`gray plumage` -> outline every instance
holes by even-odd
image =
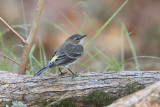
[[[83,39],[86,35],[75,34],[71,36],[57,49],[57,50],[53,55],[50,60],[48,64],[34,75],[34,76],[38,76],[42,73],[49,68],[51,68],[57,66],[61,68],[65,68],[71,72],[73,75],[74,73],[70,70],[68,69],[69,67],[70,66],[77,62],[83,54],[84,50],[83,49],[83,44],[81,44],[81,42],[83,43],[82,41]],[[53,61],[54,57],[57,60]],[[60,72],[62,73],[61,70]]]

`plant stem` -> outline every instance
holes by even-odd
[[[25,44],[26,43],[25,39],[16,32],[7,22],[0,17],[0,19],[12,32]]]
[[[11,58],[4,54],[0,52],[0,56],[1,55],[6,58],[18,64],[19,66],[20,63]]]
[[[28,43],[26,45],[25,43],[24,51],[23,49],[22,57],[19,70],[19,74],[20,74],[24,75],[26,71],[25,68],[25,67],[27,63],[29,58],[29,54],[31,47],[32,47],[35,36],[37,30],[40,17],[42,9],[42,8],[44,1],[45,0],[38,0],[38,1],[36,9],[36,13],[32,24],[31,30],[28,37],[26,42]]]

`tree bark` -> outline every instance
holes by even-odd
[[[62,98],[67,96],[72,97],[80,97],[85,96],[91,92],[95,90],[102,90],[105,92],[114,93],[118,91],[119,89],[123,89],[127,84],[130,84],[136,82],[143,84],[146,86],[150,85],[159,80],[160,80],[160,72],[158,71],[129,71],[115,72],[115,71],[104,73],[98,73],[94,72],[86,73],[82,73],[78,74],[73,78],[70,74],[61,76],[57,75],[49,75],[34,77],[34,79],[32,75],[20,75],[7,72],[3,71],[0,71],[0,105],[3,104],[8,104],[9,102],[16,101],[14,100],[20,101],[30,106],[35,105],[39,105],[42,103],[50,101],[55,101]]]
[[[160,81],[140,91],[130,95],[122,98],[118,100],[109,106],[107,107],[160,107]]]

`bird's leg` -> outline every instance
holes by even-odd
[[[64,75],[66,73],[63,73],[59,67],[58,68],[60,72],[59,76],[60,75]]]
[[[72,73],[72,75],[76,75],[68,68],[67,69],[68,71]]]
[[[61,74],[63,74],[63,73],[59,67],[58,68]]]
[[[60,72],[59,76],[60,75],[61,76],[67,73],[63,73],[59,67],[58,68]]]

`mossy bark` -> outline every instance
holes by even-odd
[[[119,99],[112,104],[107,107],[160,107],[160,81],[156,83],[148,87],[147,87],[144,89],[135,93]]]
[[[106,105],[112,103],[114,100],[134,92],[147,86],[152,84],[156,81],[160,80],[160,73],[157,71],[131,71],[117,72],[97,73],[93,72],[87,73],[83,73],[77,74],[77,76],[73,78],[71,75],[57,76],[59,75],[38,76],[40,77],[33,78],[33,76],[25,75],[20,75],[7,72],[1,70],[0,75],[0,105],[3,104],[8,104],[8,103],[13,101],[13,99],[17,101],[20,101],[29,106],[37,105],[38,107],[50,104],[53,105],[58,104],[62,104],[63,101],[68,100],[64,103],[71,101],[73,105],[82,104],[87,104],[95,102],[95,105]],[[104,103],[103,100],[103,93],[104,95],[104,101],[109,101]],[[98,102],[95,101],[97,100]]]
[[[81,97],[77,98],[67,98],[61,101],[54,104],[54,106],[59,107],[66,107],[64,106],[71,107],[86,106],[97,107],[106,106],[111,104],[112,103],[116,100],[127,95],[134,93],[140,90],[145,88],[146,87],[142,84],[137,82],[135,82],[131,84],[127,84],[123,89],[118,90],[115,94],[109,93],[107,93],[101,90],[96,90],[90,93],[86,96]],[[51,107],[51,104],[47,104],[50,105]]]

